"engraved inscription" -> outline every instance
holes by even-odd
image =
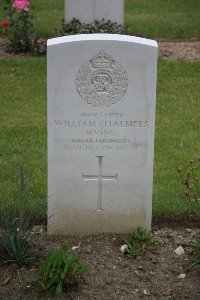
[[[127,118],[125,113],[112,111],[110,112],[81,112],[78,119],[72,119],[74,118],[66,119],[55,119],[54,123],[60,131],[73,129],[73,136],[69,139],[62,139],[63,144],[66,151],[102,151],[106,150],[111,151],[135,151],[139,149],[143,149],[147,147],[146,143],[142,143],[139,138],[135,139],[130,131],[131,127],[133,131],[138,130],[148,130],[151,126],[150,121],[146,120],[131,120]],[[75,128],[78,131],[74,131]]]
[[[116,103],[120,101],[125,94],[127,90],[128,86],[128,76],[126,70],[117,62],[109,55],[103,51],[101,51],[84,65],[80,68],[77,74],[75,81],[76,87],[78,92],[80,96],[84,101],[84,102],[93,107],[109,107]]]

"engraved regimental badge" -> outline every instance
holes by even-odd
[[[128,76],[126,70],[117,62],[109,55],[103,51],[100,52],[79,69],[75,81],[76,87],[79,94],[82,99],[89,105],[93,107],[109,107],[116,103],[120,101],[126,92],[128,87]]]

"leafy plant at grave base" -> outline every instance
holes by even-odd
[[[151,233],[140,227],[135,228],[137,229],[133,229],[133,233],[129,236],[122,239],[122,241],[127,246],[124,253],[128,255],[129,256],[133,256],[135,257],[143,255],[148,251],[154,250],[156,243]]]
[[[194,160],[190,160],[189,164],[190,164],[189,168],[184,172],[182,168],[177,169],[179,174],[180,174],[181,179],[181,183],[185,188],[185,194],[190,203],[191,207],[193,211],[196,215],[200,216],[200,159],[199,157],[196,161]]]
[[[32,285],[39,287],[41,291],[48,292],[52,292],[58,295],[64,290],[69,290],[78,283],[78,278],[88,269],[88,264],[85,263],[80,265],[79,258],[75,253],[68,250],[67,242],[65,241],[61,249],[57,250],[53,250],[48,254],[46,259],[41,263],[39,270],[39,276],[31,281]]]
[[[192,264],[192,267],[200,268],[200,235],[198,235],[196,239],[196,240],[190,242],[190,245],[195,254],[195,257]]]
[[[28,238],[31,232],[31,230],[27,221],[19,219],[15,219],[13,220],[7,221],[7,223],[0,238],[0,261],[6,263],[13,263],[22,264],[27,263],[35,259],[38,252],[36,249],[34,249],[28,241]]]
[[[67,23],[63,20],[62,27],[63,28],[59,31],[59,35],[63,36],[64,35],[86,34],[95,33],[103,33],[122,34],[127,35],[129,30],[128,28],[122,25],[115,22],[111,22],[110,20],[106,21],[104,19],[100,20],[95,20],[94,23],[90,23],[86,24],[87,23],[82,23],[77,19],[74,18],[71,22]]]
[[[34,221],[32,216],[27,215],[27,211],[26,208],[28,204],[27,202],[26,183],[24,169],[20,166],[19,175],[20,179],[19,184],[18,198],[16,198],[17,205],[15,203],[11,213],[7,216],[7,215],[1,217],[0,247],[0,262],[5,263],[13,263],[22,264],[27,263],[35,259],[38,252],[31,244],[28,240],[31,232],[34,225]]]
[[[19,53],[26,53],[30,52],[34,55],[41,55],[45,54],[46,50],[44,45],[39,41],[40,37],[39,33],[35,29],[34,30],[29,12],[30,0],[4,0],[5,2],[4,11],[5,9],[5,20],[1,23],[4,33],[7,38],[9,42],[8,47],[7,45],[6,50],[10,53],[18,54]]]

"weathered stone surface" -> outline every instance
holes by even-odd
[[[94,35],[82,35],[57,38],[48,41],[48,204],[48,233],[53,234],[61,234],[80,235],[107,232],[128,232],[134,227],[140,225],[150,230],[151,223],[154,137],[156,86],[157,56],[157,43],[150,40],[128,36],[96,34]]]

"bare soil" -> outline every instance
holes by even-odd
[[[192,39],[188,40],[158,40],[159,57],[164,59],[179,60],[192,61],[196,61],[200,60],[200,39]]]
[[[147,253],[143,256],[135,258],[129,258],[120,251],[121,241],[123,235],[109,234],[104,234],[96,236],[88,236],[84,238],[69,238],[69,248],[76,246],[76,252],[79,256],[82,262],[89,262],[89,268],[80,280],[78,285],[67,291],[62,294],[59,299],[91,300],[96,299],[103,300],[118,299],[122,300],[147,299],[188,299],[195,300],[200,299],[200,271],[191,267],[193,256],[189,244],[196,236],[198,229],[191,224],[190,228],[180,227],[173,228],[154,225],[152,231],[157,243],[155,250]],[[58,299],[53,295],[48,295],[42,294],[29,285],[28,279],[35,274],[37,274],[39,265],[49,249],[56,248],[62,245],[64,237],[47,237],[45,228],[40,226],[36,226],[32,234],[32,241],[38,249],[41,249],[40,255],[36,261],[30,265],[23,266],[11,265],[0,265],[0,299],[8,300],[13,299],[23,300],[50,299]],[[182,246],[185,252],[184,254],[180,255],[175,254],[174,251],[178,246]]]
[[[196,61],[200,60],[200,39],[178,40],[168,40],[164,39],[162,40],[158,40],[159,57],[164,59],[181,60],[192,61]],[[2,38],[0,38],[0,58],[15,58],[31,56],[29,54],[23,55],[25,54],[16,55],[10,54],[5,51],[6,43],[6,41]]]

